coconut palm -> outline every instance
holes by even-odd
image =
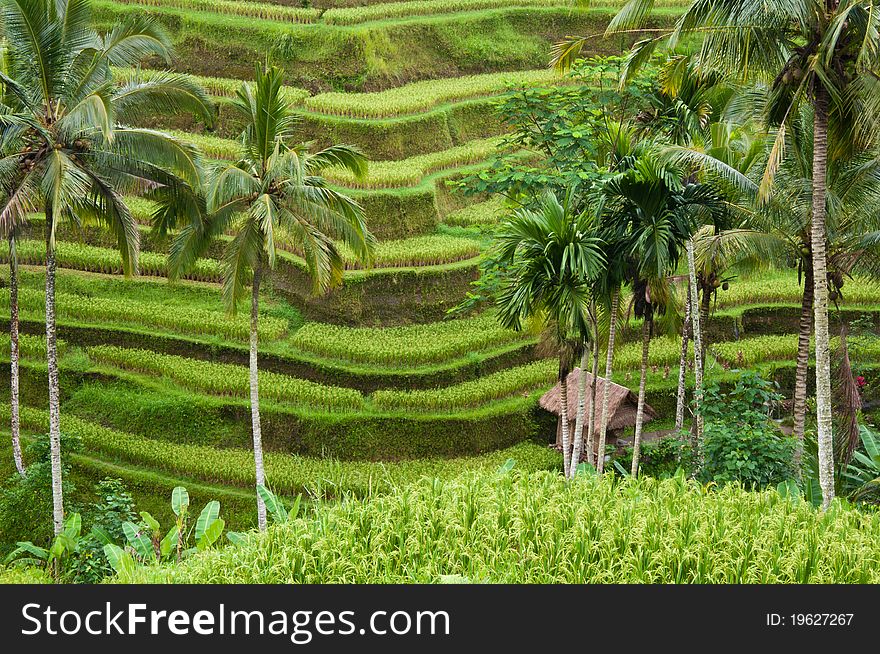
[[[194,149],[156,131],[124,126],[140,117],[168,111],[193,111],[206,120],[211,118],[208,99],[200,89],[181,76],[161,73],[144,82],[135,76],[115,85],[110,66],[131,66],[150,55],[170,61],[170,41],[154,20],[142,16],[119,24],[103,35],[94,31],[89,3],[85,0],[7,0],[2,6],[2,33],[6,46],[6,69],[0,76],[4,89],[0,106],[0,167],[4,201],[0,210],[0,231],[8,235],[24,223],[27,213],[39,209],[45,213],[46,266],[46,324],[54,532],[61,532],[64,520],[61,474],[59,388],[55,317],[55,232],[61,220],[103,225],[116,237],[126,273],[136,272],[139,246],[139,230],[123,198],[129,194],[160,195],[170,203],[178,193],[201,184],[198,155]]]
[[[810,105],[814,115],[813,130],[810,242],[816,363],[816,394],[820,483],[823,493],[823,509],[829,506],[834,496],[834,470],[830,347],[828,309],[829,294],[826,243],[827,178],[829,155],[860,150],[877,141],[880,116],[880,31],[877,24],[880,5],[877,0],[694,0],[670,31],[651,30],[652,35],[636,44],[629,58],[631,70],[647,60],[660,43],[677,44],[682,38],[697,34],[703,37],[698,57],[701,66],[745,81],[756,80],[769,85],[771,96],[766,117],[770,123],[779,127],[762,184],[762,198],[768,198],[774,175],[783,158],[786,135],[802,104]],[[609,25],[609,33],[643,29],[654,6],[654,0],[629,0]],[[588,38],[570,39],[556,47],[553,60],[559,65],[571,64]]]
[[[587,212],[575,210],[570,192],[561,203],[554,194],[547,192],[537,210],[521,209],[501,224],[496,237],[500,260],[506,267],[505,278],[497,298],[499,320],[504,326],[518,330],[537,323],[544,327],[545,339],[553,344],[559,360],[559,380],[561,385],[560,424],[566,477],[572,477],[577,470],[579,443],[573,456],[567,412],[568,400],[567,378],[576,355],[590,336],[588,311],[591,299],[591,284],[598,276],[605,261],[593,216]]]
[[[358,150],[338,144],[311,154],[303,145],[292,143],[296,118],[282,92],[283,72],[277,67],[257,67],[255,81],[240,88],[230,106],[244,119],[240,159],[234,163],[217,167],[211,174],[207,186],[205,204],[208,220],[193,220],[182,229],[173,246],[170,259],[172,274],[178,274],[189,266],[203,253],[214,237],[228,233],[233,235],[225,250],[222,293],[225,304],[231,312],[245,295],[250,280],[250,400],[257,487],[265,486],[258,387],[258,331],[260,286],[263,274],[275,267],[277,244],[287,244],[303,257],[315,292],[323,292],[341,283],[344,263],[336,240],[345,243],[363,261],[369,262],[375,240],[368,230],[362,209],[353,199],[328,187],[320,176],[321,171],[330,166],[344,167],[360,177],[366,173],[366,161]],[[258,492],[258,522],[261,530],[266,529],[266,505]]]
[[[804,436],[806,408],[809,349],[812,326],[814,292],[811,239],[812,185],[812,115],[802,108],[797,119],[792,121],[786,139],[787,155],[777,171],[771,200],[756,217],[756,226],[777,240],[784,259],[796,267],[803,284],[793,405],[794,434],[802,441]],[[846,278],[857,272],[874,275],[880,272],[880,213],[876,210],[880,199],[880,152],[875,149],[851,155],[846,153],[829,159],[827,175],[827,217],[826,222],[827,282],[830,289],[829,297],[834,303],[846,295],[843,289]]]

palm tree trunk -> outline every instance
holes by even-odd
[[[20,438],[19,378],[19,317],[18,294],[17,259],[14,234],[9,237],[10,289],[10,349],[11,425],[11,433],[14,462],[19,475],[24,478],[26,474],[23,462]]]
[[[570,478],[571,462],[571,453],[568,414],[568,400],[567,371],[566,367],[560,362],[559,376],[560,380],[560,421],[562,436],[564,474],[565,478]]]
[[[814,103],[815,114],[814,127],[813,172],[811,238],[814,303],[817,420],[818,442],[819,480],[823,495],[823,509],[827,509],[834,497],[834,470],[833,433],[831,407],[831,377],[826,256],[826,178],[827,156],[828,93],[821,82],[817,82]]]
[[[610,312],[609,334],[606,357],[605,380],[603,387],[602,409],[599,436],[597,448],[597,472],[601,474],[604,470],[605,452],[607,429],[609,417],[608,415],[610,399],[610,392],[616,331],[616,323],[619,301],[619,288],[613,291]]]
[[[586,442],[588,449],[588,461],[595,466],[594,447],[596,408],[596,395],[599,358],[598,323],[596,326],[596,336],[593,343],[592,366],[591,372],[592,376],[590,387],[588,403],[588,433]]]
[[[650,320],[645,319],[642,328],[642,353],[640,377],[635,430],[633,445],[633,452],[631,472],[631,476],[635,478],[638,474],[642,431],[644,419],[644,413],[646,386],[646,379],[649,355],[650,335]]]
[[[675,431],[682,430],[684,416],[686,393],[686,375],[688,346],[690,339],[691,305],[692,306],[690,285],[689,283],[686,290],[685,313],[681,335],[681,345],[676,403]]]
[[[261,425],[259,405],[258,374],[258,325],[259,291],[261,272],[261,264],[257,263],[254,269],[252,286],[249,363],[249,379],[254,455],[257,486],[265,486],[265,478],[262,445]],[[258,519],[258,526],[261,531],[265,531],[267,527],[267,516],[265,503],[259,493],[257,493]]]
[[[580,363],[580,373],[578,383],[578,405],[575,426],[572,459],[568,473],[568,478],[573,478],[582,453],[584,420],[586,411],[586,370],[590,354],[590,350],[585,344]],[[590,456],[588,452],[588,461]]]
[[[793,434],[799,440],[795,454],[795,471],[800,474],[803,450],[803,442],[805,427],[807,388],[808,365],[810,338],[812,330],[813,294],[813,277],[810,267],[806,266],[804,278],[804,289],[802,299],[802,307],[799,328],[796,373],[793,400]]]
[[[694,423],[692,431],[692,443],[699,462],[699,445],[701,441],[703,432],[703,417],[702,413],[703,395],[703,374],[704,356],[703,341],[701,329],[701,311],[691,310],[692,328],[694,343],[695,372],[694,395]],[[693,301],[698,298],[699,292],[697,283],[693,241],[689,239],[686,244],[691,289],[693,293]]]
[[[55,313],[55,291],[56,261],[54,248],[47,237],[46,281],[45,286],[46,293],[45,306],[49,403],[49,426],[50,456],[52,477],[53,513],[54,532],[57,536],[63,529],[64,516],[60,432],[60,402]],[[52,215],[46,210],[47,230],[51,230]]]
[[[711,288],[704,288],[700,297],[700,302],[699,321],[701,328],[701,332],[705,328],[708,323],[711,308],[712,292]],[[707,339],[705,334],[701,333],[701,363],[705,366],[707,343]]]

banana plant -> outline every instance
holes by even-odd
[[[294,521],[297,517],[300,511],[302,496],[298,495],[294,501],[290,511],[286,509],[281,499],[266,487],[262,485],[257,485],[257,492],[265,505],[268,513],[273,519],[276,524],[283,524]],[[240,532],[228,532],[227,537],[232,543],[237,545],[244,543],[246,539],[246,535]]]
[[[62,531],[55,537],[48,549],[40,547],[30,541],[16,542],[17,547],[4,559],[4,564],[14,563],[15,565],[44,567],[51,572],[55,580],[59,581],[64,565],[76,550],[81,535],[82,521],[80,513],[73,513],[65,520]],[[110,540],[102,530],[94,528],[91,533],[102,542]]]
[[[880,435],[865,425],[860,425],[860,440],[864,451],[856,450],[853,454],[853,458],[843,475],[845,482],[854,489],[850,498],[857,501],[876,501],[880,494]]]
[[[175,523],[164,535],[160,523],[148,512],[141,512],[142,525],[128,521],[122,524],[127,543],[125,548],[110,542],[104,546],[105,555],[113,568],[118,572],[128,572],[139,564],[163,563],[173,559],[179,562],[182,558],[195,552],[205,550],[213,546],[220,538],[225,528],[225,521],[219,517],[220,509],[220,501],[210,500],[201,511],[192,530],[187,530],[190,501],[187,490],[181,486],[173,488],[171,502],[172,510],[176,517]],[[187,547],[190,536],[194,536],[195,547]]]

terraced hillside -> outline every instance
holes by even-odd
[[[445,312],[466,297],[487,242],[484,226],[494,223],[504,208],[496,198],[461,198],[444,182],[485,166],[497,151],[503,127],[491,113],[494,100],[511,87],[578,83],[544,71],[550,42],[568,33],[601,32],[613,9],[612,3],[574,11],[567,2],[482,0],[371,2],[350,0],[315,2],[306,10],[294,3],[232,2],[224,0],[97,1],[103,21],[141,10],[159,15],[178,41],[177,68],[195,75],[217,102],[217,120],[209,127],[183,115],[145,125],[174,130],[216,160],[235,157],[238,126],[228,110],[228,101],[265,55],[288,70],[287,98],[300,115],[303,140],[356,144],[370,156],[370,172],[363,181],[332,170],[327,179],[359,200],[379,241],[374,268],[361,269],[350,256],[343,286],[325,297],[311,297],[302,260],[293,252],[282,253],[261,303],[260,356],[264,440],[269,481],[278,492],[334,497],[349,491],[363,496],[424,474],[449,477],[464,468],[494,468],[511,456],[526,470],[558,467],[557,455],[545,446],[555,426],[537,407],[537,397],[554,383],[555,363],[539,357],[534,337],[500,328],[490,310],[450,321]],[[172,285],[165,280],[168,242],[150,232],[151,205],[133,198],[131,206],[142,224],[141,275],[123,279],[120,259],[107,236],[87,228],[59,231],[58,322],[63,354],[61,364],[63,432],[82,439],[83,449],[74,456],[74,480],[84,490],[106,474],[123,478],[145,508],[164,516],[169,488],[183,482],[197,501],[220,498],[234,527],[253,522],[252,464],[247,386],[248,317],[225,315],[220,300],[221,244],[215,246],[186,279]],[[742,362],[763,366],[785,386],[791,383],[800,297],[795,272],[784,270],[724,291],[708,327],[711,341],[709,375],[721,380]],[[23,427],[31,436],[47,429],[43,328],[42,218],[34,215],[31,235],[18,243],[23,350]],[[672,416],[679,352],[676,340],[659,338],[653,347],[648,401],[665,416]],[[858,283],[845,298],[845,310],[880,318],[880,287]],[[624,342],[616,356],[617,381],[628,383],[638,366],[637,344]],[[615,51],[625,44],[596,40],[595,52]],[[658,23],[675,14],[675,1],[657,11]]]

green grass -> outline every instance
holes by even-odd
[[[719,290],[717,297],[717,307],[722,308],[748,304],[771,303],[785,303],[800,304],[803,293],[803,285],[799,285],[796,270],[775,270],[733,279],[728,291]],[[880,298],[880,281],[857,276],[853,280],[847,279],[840,300],[840,304],[850,306],[865,304],[876,304]]]
[[[247,397],[249,386],[248,369],[243,366],[190,359],[185,357],[155,353],[149,350],[122,348],[108,345],[91,347],[87,350],[90,358],[99,365],[110,366],[171,381],[186,389],[213,395]],[[259,374],[260,395],[265,398],[323,411],[348,411],[361,409],[365,406],[363,397],[357,390],[324,385],[272,372],[261,370]]]
[[[482,202],[472,203],[460,209],[451,212],[443,217],[442,221],[445,225],[460,227],[472,227],[493,225],[496,224],[504,213],[504,205],[502,200],[497,198]]]
[[[428,478],[384,496],[323,506],[288,525],[272,527],[266,534],[253,534],[246,544],[203,553],[178,566],[140,568],[122,582],[183,583],[437,583],[450,574],[479,583],[875,583],[880,582],[880,515],[837,506],[823,515],[808,503],[784,498],[775,491],[751,492],[735,486],[707,490],[697,483],[677,479],[616,482],[612,476],[594,477],[582,476],[567,484],[558,473],[525,474],[515,471],[511,474],[466,474],[450,482]]]
[[[369,171],[365,179],[359,179],[347,170],[336,168],[328,168],[323,175],[329,182],[349,188],[362,189],[410,187],[419,185],[428,177],[441,171],[468,166],[485,161],[498,152],[501,141],[499,137],[471,141],[463,145],[446,150],[395,161],[375,161],[369,163]]]
[[[118,250],[66,241],[57,241],[56,246],[56,260],[58,266],[84,271],[108,274],[122,274],[122,259]],[[41,265],[45,263],[46,247],[44,242],[35,240],[24,240],[16,242],[16,252],[19,262],[24,265]],[[167,255],[163,253],[145,251],[140,253],[138,260],[138,269],[141,275],[167,276]],[[222,279],[221,263],[212,259],[200,259],[184,277],[195,281],[218,282]],[[0,248],[0,261],[8,261],[8,242],[4,241]]]
[[[460,261],[478,256],[481,249],[481,243],[473,238],[441,234],[431,234],[406,239],[383,241],[375,247],[373,265],[379,268],[432,266]],[[347,269],[358,269],[362,267],[350,249],[343,244],[338,244]]]
[[[249,337],[250,326],[249,317],[241,313],[231,317],[221,309],[218,290],[214,311],[178,304],[169,305],[162,302],[142,301],[128,298],[123,294],[113,297],[101,297],[62,292],[56,292],[56,318],[63,323],[94,324],[103,328],[118,326],[160,330],[167,333],[218,338],[245,343]],[[45,295],[40,289],[22,288],[19,293],[20,314],[22,319],[41,320],[45,317]],[[276,340],[284,336],[288,329],[288,321],[270,316],[262,316],[257,333],[262,340]],[[8,295],[0,294],[0,305],[8,310],[9,302]]]
[[[401,367],[442,362],[449,359],[525,340],[529,336],[500,327],[493,313],[486,313],[476,317],[428,324],[386,328],[356,328],[307,322],[291,339],[291,344],[302,351],[333,360]]]
[[[227,78],[212,77],[184,74],[185,77],[204,88],[209,94],[218,98],[234,98],[243,84],[242,80]],[[114,81],[122,82],[136,74],[140,79],[149,80],[155,77],[159,71],[148,69],[137,70],[129,68],[113,68]],[[300,104],[311,95],[308,90],[289,86],[285,86],[282,91],[286,101],[293,105]]]
[[[308,98],[302,103],[309,111],[356,119],[371,119],[397,117],[427,111],[440,105],[475,98],[500,94],[512,87],[550,85],[567,79],[550,70],[534,70],[530,71],[492,73],[417,82],[374,93],[347,93],[333,92],[319,94]]]
[[[255,2],[236,2],[229,0],[115,0],[120,3],[164,8],[169,7],[199,12],[228,14],[250,18],[304,24],[315,22],[319,15],[319,10],[299,8],[278,4]]]
[[[509,458],[515,458],[525,470],[557,469],[560,465],[560,455],[548,448],[530,443],[523,443],[506,449],[477,456],[451,459],[435,458],[383,463],[348,461],[343,462],[328,458],[312,458],[274,452],[264,453],[268,485],[285,496],[306,493],[316,497],[335,497],[352,494],[362,497],[389,492],[401,485],[428,476],[450,478],[467,470],[494,470]],[[133,434],[117,431],[62,413],[62,431],[82,438],[84,452],[107,459],[161,471],[165,474],[189,477],[206,482],[246,488],[254,484],[254,465],[252,452],[245,449],[220,448],[144,438]],[[48,413],[23,406],[21,416],[23,428],[38,433],[48,430]],[[9,407],[0,404],[0,417],[9,421]]]
[[[535,391],[549,389],[556,379],[558,364],[552,360],[542,360],[522,366],[511,368],[470,381],[438,389],[414,391],[381,390],[372,394],[371,399],[375,406],[390,411],[421,412],[435,413],[453,411],[459,409],[477,407],[490,402],[519,395],[525,397],[532,395]]]

